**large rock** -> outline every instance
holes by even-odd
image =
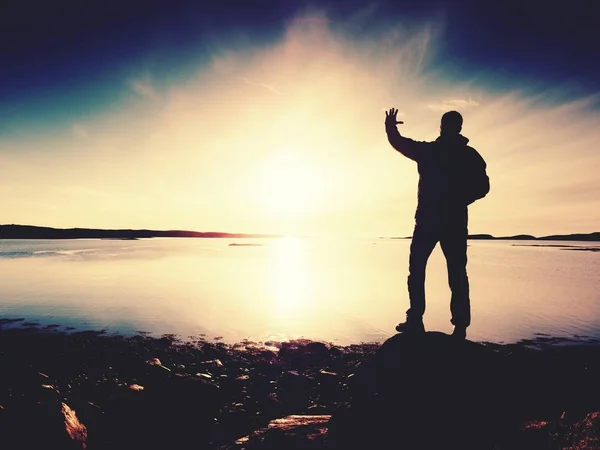
[[[106,399],[104,404],[100,404],[101,410],[97,412],[95,421],[97,433],[94,440],[98,448],[109,448],[115,450],[138,448],[150,449],[155,448],[189,448],[190,443],[205,443],[211,440],[211,433],[217,408],[220,403],[218,385],[199,377],[170,374],[164,379],[155,379],[151,377],[141,381],[143,389],[133,389],[127,384],[112,393],[110,398]]]
[[[63,401],[59,392],[50,383],[30,386],[18,386],[26,389],[14,389],[15,397],[4,409],[0,423],[0,448],[15,450],[23,450],[47,448],[70,450],[85,450],[87,446],[87,428],[79,419],[76,412],[69,405]]]
[[[330,419],[330,415],[292,415],[282,418],[273,420],[264,428],[258,429],[251,434],[243,437],[237,440],[232,444],[222,447],[221,450],[278,450],[282,449],[291,450],[297,449],[318,450],[329,448],[327,441],[327,425]]]
[[[584,420],[574,426],[569,437],[569,443],[568,447],[565,447],[565,450],[591,450],[600,448],[600,412],[595,412],[587,415]]]
[[[458,448],[480,450],[493,447],[495,437],[507,428],[505,411],[510,408],[511,398],[502,379],[506,374],[502,368],[497,354],[486,346],[467,341],[458,341],[443,333],[430,332],[418,337],[399,334],[386,341],[377,352],[373,360],[359,373],[354,377],[351,408],[333,417],[330,429],[331,438],[338,448],[396,448],[419,449]]]

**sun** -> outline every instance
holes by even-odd
[[[327,196],[326,181],[324,175],[317,164],[311,163],[296,152],[282,152],[271,156],[262,165],[259,177],[259,202],[269,213],[281,219],[295,219],[315,214],[322,209]]]

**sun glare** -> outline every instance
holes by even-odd
[[[277,312],[282,320],[297,320],[299,313],[304,312],[314,299],[314,277],[310,269],[307,253],[306,243],[302,239],[293,237],[286,237],[277,241],[274,250],[272,281],[271,285]]]
[[[267,210],[268,214],[281,219],[296,219],[314,214],[323,207],[325,197],[327,193],[324,179],[316,164],[310,164],[307,160],[289,152],[275,155],[266,161],[260,172],[259,189],[259,202]]]

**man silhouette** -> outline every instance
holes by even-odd
[[[440,135],[434,142],[418,142],[400,135],[396,125],[404,123],[397,120],[397,108],[386,111],[385,127],[389,143],[403,155],[417,162],[419,175],[418,194],[418,204],[415,216],[415,225],[410,249],[408,286],[410,307],[406,313],[406,321],[399,324],[395,329],[399,332],[424,333],[423,317],[425,310],[425,277],[427,261],[438,241],[446,258],[449,284],[452,293],[450,307],[454,327],[452,335],[460,339],[466,339],[466,330],[471,321],[470,312],[469,284],[466,269],[467,261],[468,205],[487,194],[490,188],[485,161],[475,149],[467,145],[469,140],[460,134],[463,121],[462,116],[456,111],[448,111],[441,117]]]

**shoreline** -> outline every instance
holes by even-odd
[[[128,336],[97,331],[60,331],[50,328],[4,326],[7,320],[0,323],[0,429],[3,422],[18,430],[18,419],[24,407],[29,417],[34,404],[48,403],[44,411],[57,407],[54,403],[67,405],[85,430],[85,438],[91,448],[159,448],[165,445],[188,445],[193,441],[198,448],[220,448],[267,426],[270,422],[292,415],[329,416],[342,414],[350,408],[356,396],[356,380],[375,357],[382,344],[364,343],[345,346],[307,340],[261,343],[245,341],[231,345],[199,335],[187,342],[172,334],[154,338],[144,333]],[[520,426],[535,423],[549,437],[560,421],[572,428],[585,419],[587,414],[600,411],[600,393],[594,380],[600,379],[600,342],[576,343],[548,336],[539,337],[513,344],[469,343],[512,363],[525,379],[552,389],[546,393],[547,398]],[[140,430],[161,427],[166,433],[149,437]],[[567,391],[574,395],[567,403],[568,411],[562,405]],[[191,429],[183,433],[181,425],[189,422]],[[549,384],[547,377],[560,380],[558,385]],[[51,423],[50,418],[45,416],[38,421]],[[16,436],[3,436],[0,430],[0,439],[10,439]],[[553,365],[552,373],[546,373],[548,364]]]
[[[258,339],[244,338],[233,341],[227,341],[220,335],[209,336],[205,333],[183,337],[177,333],[161,333],[138,329],[126,331],[112,330],[108,327],[95,327],[87,323],[83,323],[78,326],[55,323],[44,324],[40,323],[40,319],[28,319],[24,317],[0,317],[0,333],[12,330],[20,330],[35,333],[76,334],[88,333],[94,335],[109,337],[117,337],[126,339],[142,336],[152,339],[161,339],[166,337],[182,344],[188,344],[194,342],[209,342],[214,341],[226,346],[235,347],[242,345],[250,345],[277,348],[290,342],[318,342],[331,347],[345,348],[364,345],[371,346],[380,346],[388,339],[397,333],[395,331],[380,341],[365,341],[344,343],[337,343],[332,340],[319,339],[301,336],[296,338],[276,339]],[[543,350],[557,346],[600,346],[600,337],[590,335],[556,336],[541,332],[535,332],[532,336],[519,339],[515,341],[497,341],[479,340],[475,341],[467,338],[467,340],[481,345],[495,347],[527,347],[532,349]],[[438,332],[435,330],[426,330],[430,332]]]
[[[161,230],[139,229],[106,229],[84,228],[59,228],[17,224],[0,224],[0,239],[76,239],[87,238],[110,239],[135,239],[159,237],[225,238],[235,239],[252,238],[270,239],[286,237],[285,235],[269,233],[265,234],[255,233],[210,232],[186,230]],[[481,233],[469,234],[469,239],[476,240],[534,240],[600,242],[600,232],[581,233],[557,234],[542,236],[536,236],[529,234],[521,234],[506,236],[497,236]],[[409,239],[412,237],[382,236],[377,238],[373,235],[372,239]],[[299,237],[311,237],[309,236],[295,236]]]
[[[234,340],[224,338],[218,334],[212,335],[201,333],[185,337],[178,333],[163,333],[131,328],[125,330],[113,329],[109,326],[105,327],[97,326],[87,323],[65,325],[48,320],[38,318],[14,317],[0,317],[0,332],[9,330],[18,329],[41,333],[47,332],[71,334],[84,333],[96,334],[106,336],[118,336],[124,338],[130,338],[141,335],[153,339],[159,339],[166,336],[185,344],[200,339],[207,342],[218,342],[228,346],[238,346],[244,343],[250,343],[258,346],[275,347],[283,345],[287,342],[319,342],[331,347],[352,347],[358,345],[380,346],[397,332],[390,332],[389,336],[383,337],[379,340],[363,340],[355,342],[339,343],[337,339],[331,340],[301,336],[293,338],[242,338]],[[509,341],[501,340],[496,341],[488,340],[472,340],[467,337],[469,341],[483,345],[495,347],[516,346],[542,350],[552,346],[600,346],[600,336],[575,334],[571,336],[557,336],[541,332],[536,332],[531,336]],[[436,330],[426,330],[435,332]]]

